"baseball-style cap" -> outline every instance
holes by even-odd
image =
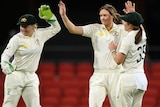
[[[124,15],[121,15],[120,18],[125,21],[130,23],[136,26],[138,26],[144,22],[144,20],[140,13],[136,12],[131,12]]]
[[[29,25],[35,24],[37,21],[35,17],[36,16],[34,16],[31,14],[24,14],[26,15],[22,15],[19,19],[17,25],[19,25],[23,27],[25,27]]]

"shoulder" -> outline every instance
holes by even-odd
[[[132,32],[128,32],[126,36],[125,35],[123,40],[125,43],[132,44],[133,44],[135,40],[135,36],[137,32],[138,31],[130,31]]]
[[[11,40],[16,40],[22,37],[22,34],[20,32],[16,34],[11,37]]]
[[[113,28],[118,30],[125,31],[126,32],[124,28],[124,25],[122,24],[115,24],[114,22],[113,27]]]
[[[98,23],[96,23],[92,24],[85,25],[82,27],[91,27],[98,28],[103,27],[103,25]]]
[[[103,24],[95,23],[94,24],[90,24],[83,26],[83,28],[84,32],[88,31],[87,32],[91,31],[92,33],[95,32],[96,32],[102,29],[105,29],[105,26]]]

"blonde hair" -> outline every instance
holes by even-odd
[[[110,14],[114,16],[113,22],[117,24],[122,23],[121,18],[120,20],[120,15],[121,14],[117,13],[117,11],[114,6],[113,6],[109,4],[106,4],[102,6],[99,10],[100,11],[103,9],[107,10]]]

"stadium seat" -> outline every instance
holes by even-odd
[[[77,107],[78,106],[80,102],[78,101],[80,101],[79,98],[78,98],[75,96],[65,96],[61,97],[61,100],[60,105],[71,105],[75,107]]]
[[[21,96],[20,99],[18,103],[17,107],[25,107],[26,106]]]
[[[55,73],[57,73],[56,68],[56,64],[52,62],[41,62],[38,69],[39,74],[38,72],[39,76],[39,78],[42,80],[54,80],[56,78],[57,74]]]
[[[52,96],[45,96],[41,98],[41,103],[42,107],[57,107],[60,103],[60,97]]]
[[[6,76],[2,71],[1,67],[0,70],[0,80],[4,80],[5,76]]]
[[[67,88],[72,88],[80,86],[79,85],[77,81],[73,79],[72,80],[68,79],[70,80],[59,80],[59,84],[58,84],[60,88],[64,89]]]
[[[61,88],[57,87],[58,88],[54,87],[50,86],[51,87],[47,87],[44,89],[44,93],[43,96],[46,97],[50,96],[59,98],[60,97],[62,96],[62,92]]]
[[[80,98],[82,94],[82,89],[81,91],[78,87],[74,86],[76,87],[68,87],[63,89],[63,93],[64,91],[63,95],[66,96],[73,96],[79,98]]]
[[[46,70],[50,70],[48,71],[52,70],[50,71],[56,71],[56,63],[52,62],[40,62],[38,69],[40,72],[41,74],[41,71]]]
[[[79,72],[79,71],[82,72],[93,72],[93,67],[91,62],[78,62],[76,65],[76,71]]]
[[[88,102],[89,95],[87,94],[85,95],[83,95],[80,100],[80,105],[88,105],[89,101]]]
[[[81,104],[77,107],[89,107],[89,105],[87,104]]]
[[[155,80],[153,79],[160,81],[160,70],[158,71],[156,71],[152,72],[151,76],[151,80]]]
[[[75,79],[75,67],[74,63],[70,62],[62,62],[58,64],[58,74],[59,80],[71,80]]]
[[[89,80],[84,80],[86,79],[82,80],[79,79],[75,82],[77,83],[76,86],[77,87],[80,89],[85,90],[87,88],[89,88]]]
[[[153,97],[144,97],[142,102],[142,106],[145,107],[149,106],[150,107],[158,107],[156,106],[157,102],[157,99]]]
[[[152,78],[151,77],[151,64],[149,63],[144,63],[144,67],[145,73],[148,79]]]
[[[159,95],[156,107],[160,107],[160,95]]]
[[[151,97],[158,98],[159,92],[159,90],[153,87],[148,87],[147,91],[145,92],[144,97]]]
[[[151,87],[148,87],[148,88],[144,95],[143,100],[143,105],[148,105],[152,105],[152,107],[156,107],[157,101],[159,94],[159,90]],[[146,106],[144,106],[144,107],[145,107]]]
[[[160,72],[160,62],[152,62],[151,65],[151,73],[158,72]]]
[[[78,104],[77,106],[70,104],[61,104],[58,106],[56,107],[78,107]]]
[[[4,96],[0,97],[0,105],[2,105],[3,101],[3,97]]]
[[[89,79],[91,76],[93,72],[93,67],[91,62],[78,62],[76,65],[76,76],[79,81],[84,80],[90,81],[89,80]]]
[[[110,107],[110,105],[108,97],[107,96],[104,102],[102,107]]]
[[[153,78],[148,81],[148,89],[153,88],[159,90],[160,90],[160,77],[158,78]]]
[[[60,87],[60,81],[55,79],[51,79],[41,80],[40,78],[40,87],[44,88],[49,87]]]
[[[78,71],[77,74],[77,78],[80,82],[80,80],[85,80],[89,81],[90,77],[91,77],[92,73],[91,71]]]

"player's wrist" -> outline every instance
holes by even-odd
[[[48,23],[54,23],[57,19],[54,14],[50,19],[47,20]]]
[[[112,52],[110,53],[113,53],[117,51],[114,49],[110,51]]]

